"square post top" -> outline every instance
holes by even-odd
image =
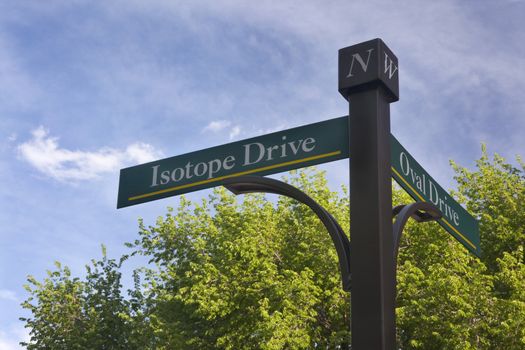
[[[356,92],[375,88],[379,85],[384,87],[389,97],[389,102],[394,102],[399,100],[399,82],[398,59],[380,38],[368,41],[340,49],[338,57],[338,91],[348,100],[350,95]]]

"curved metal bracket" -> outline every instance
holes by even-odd
[[[273,193],[290,197],[308,206],[319,218],[328,231],[335,246],[339,261],[343,288],[346,291],[351,291],[350,250],[350,243],[346,235],[336,220],[320,205],[310,197],[298,189],[284,182],[274,179],[256,176],[239,176],[224,180],[221,184],[236,195],[257,192]]]
[[[400,205],[393,208],[393,216],[396,220],[393,226],[394,250],[394,258],[396,262],[399,249],[399,244],[403,229],[409,218],[411,217],[418,222],[436,221],[442,217],[442,214],[438,208],[432,204],[427,202],[416,202],[409,205]]]

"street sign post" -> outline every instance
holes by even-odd
[[[235,177],[246,175],[266,175],[342,159],[350,158],[350,217],[352,250],[350,254],[352,302],[352,350],[395,350],[395,302],[396,288],[393,228],[392,223],[392,196],[391,177],[417,201],[425,204],[413,204],[402,211],[403,218],[396,220],[396,227],[405,222],[415,209],[431,206],[436,218],[440,225],[474,254],[481,256],[478,222],[437,183],[390,133],[390,111],[389,104],[399,99],[399,75],[397,58],[379,38],[339,50],[339,91],[349,102],[350,116],[332,119],[185,154],[123,169],[120,173],[117,209],[158,199],[221,185]],[[349,281],[344,281],[343,285],[350,286]]]
[[[352,267],[352,284],[351,303],[352,321],[351,325],[352,349],[361,350],[395,350],[395,303],[396,287],[392,215],[392,196],[390,154],[390,103],[398,100],[399,88],[397,58],[379,38],[339,50],[339,91],[349,102],[350,196],[350,218],[351,246],[350,263]]]

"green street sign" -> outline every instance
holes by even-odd
[[[222,180],[241,175],[267,175],[336,160],[348,158],[348,124],[346,116],[273,133],[160,160],[128,168],[122,169],[120,173],[118,200],[117,208],[124,207],[220,185]]]
[[[441,212],[443,216],[438,223],[469,250],[479,257],[481,254],[479,229],[477,220],[473,217],[442,188],[421,166],[406,150],[392,134],[391,137],[391,154],[392,176],[396,181],[413,199],[434,204]]]
[[[337,118],[260,136],[122,169],[120,175],[117,209],[172,196],[221,185],[221,181],[232,177],[244,175],[258,175],[263,176],[299,168],[342,159],[349,157],[349,139],[348,116]],[[444,215],[438,222],[447,231],[473,253],[480,257],[480,242],[478,222],[434,180],[391,134],[391,152],[392,176],[401,187],[417,201],[432,202]]]

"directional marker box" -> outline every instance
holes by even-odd
[[[391,102],[399,101],[399,85],[398,62],[397,58],[381,39],[375,39],[348,47],[339,50],[339,91],[347,100],[349,94],[365,90],[378,84],[383,85],[388,93]]]

